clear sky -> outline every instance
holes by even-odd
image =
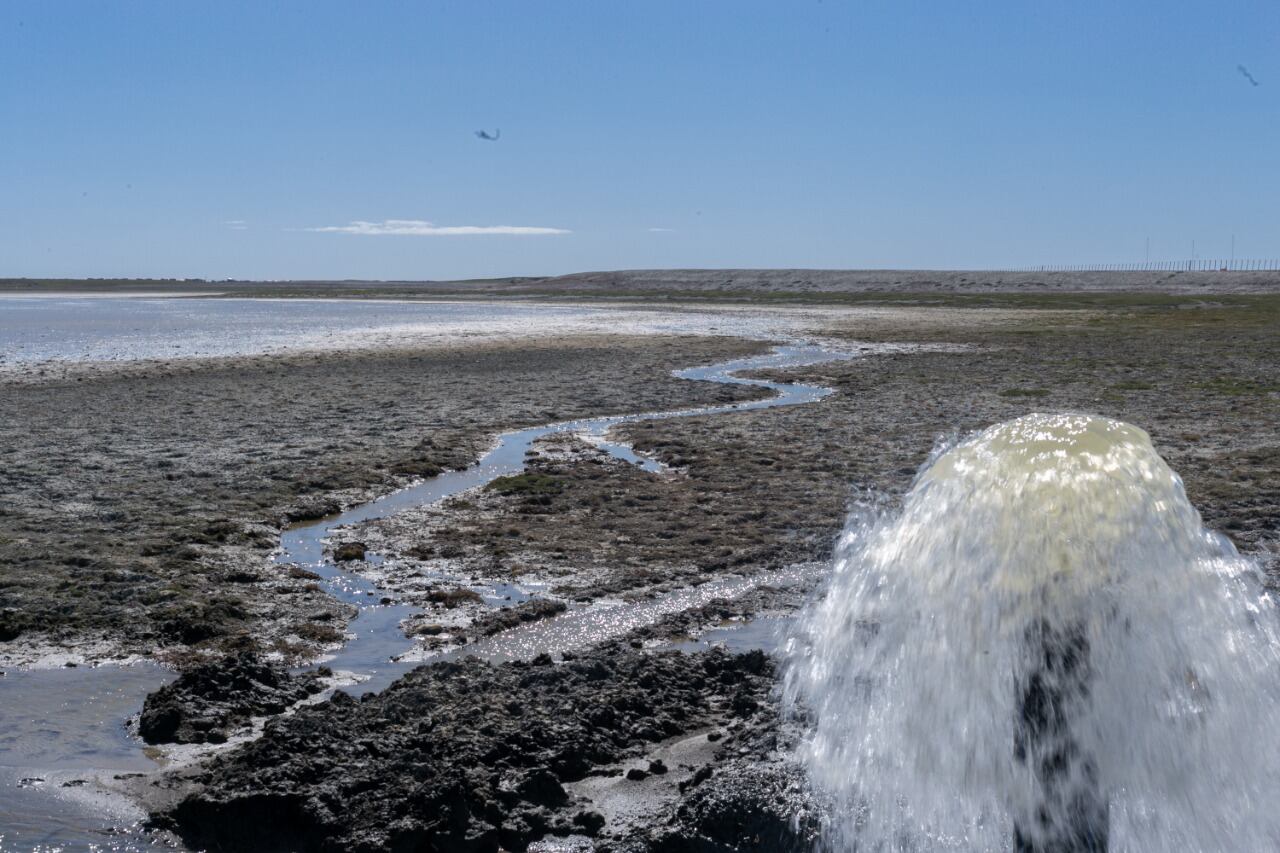
[[[135,276],[287,278],[450,278],[646,267],[956,267],[1142,260],[1149,237],[1152,258],[1204,257],[1245,256],[1280,256],[1280,2],[1228,0],[885,2],[603,2],[108,2],[0,1],[0,276]]]

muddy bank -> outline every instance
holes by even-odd
[[[673,379],[671,369],[759,352],[764,346],[739,340],[611,336],[441,350],[255,358],[136,367],[81,382],[5,385],[0,394],[0,439],[7,451],[0,482],[7,509],[0,519],[0,560],[7,568],[0,586],[0,651],[10,663],[48,653],[93,658],[147,654],[180,655],[187,649],[250,643],[294,656],[335,641],[350,614],[303,573],[272,569],[265,560],[286,520],[318,516],[420,477],[471,464],[498,430],[585,415],[702,405],[747,398],[751,391]]]
[[[1266,562],[1280,541],[1280,391],[1273,368],[1280,362],[1280,306],[1272,299],[1244,309],[1212,306],[1107,311],[955,311],[908,309],[832,319],[826,334],[851,340],[962,343],[963,350],[899,352],[780,373],[837,389],[837,395],[808,406],[629,425],[619,430],[664,468],[656,474],[605,456],[589,443],[563,436],[540,442],[525,474],[430,507],[344,531],[339,537],[392,558],[380,566],[364,563],[352,547],[343,566],[374,576],[402,600],[427,608],[404,626],[427,646],[465,635],[469,643],[601,598],[641,601],[670,590],[827,556],[851,503],[861,500],[891,508],[939,439],[1037,410],[1081,410],[1119,417],[1147,428],[1211,525]],[[228,815],[279,814],[315,849],[394,849],[389,832],[401,830],[413,845],[525,844],[542,834],[569,834],[603,849],[776,850],[807,841],[814,813],[786,756],[790,736],[767,699],[773,680],[770,662],[734,688],[682,692],[709,656],[671,657],[643,649],[657,640],[685,636],[748,613],[794,611],[805,590],[762,587],[740,598],[706,602],[636,632],[624,644],[587,652],[581,660],[618,659],[597,682],[572,667],[578,660],[521,665],[445,664],[413,671],[401,691],[324,703],[268,725],[268,736],[171,782],[153,810],[192,839],[214,839]],[[405,445],[386,441],[414,428],[391,410],[368,416],[363,433],[340,431],[336,459],[395,459]],[[561,778],[565,753],[558,731],[599,747],[600,761]],[[619,369],[619,359],[583,357],[550,386],[570,400],[593,363]],[[481,393],[448,412],[450,426],[486,423]],[[636,711],[625,731],[591,713],[621,697]],[[508,583],[511,609],[495,612],[480,593]],[[466,430],[439,430],[431,439],[464,455]],[[739,687],[757,704],[745,716],[729,717]],[[634,388],[618,392],[627,412],[665,404],[636,405]],[[342,613],[307,621],[319,631],[341,625]],[[672,350],[646,356],[653,367],[689,354]],[[720,386],[672,382],[688,391],[724,393]],[[472,772],[454,772],[453,752],[470,757]],[[452,710],[444,728],[436,722],[435,703]],[[341,763],[307,743],[332,743]],[[423,816],[429,810],[454,822],[432,825]],[[262,581],[226,581],[219,588],[240,589]],[[493,740],[500,735],[520,747],[509,752]],[[496,363],[493,371],[518,370],[516,362]],[[376,383],[377,370],[354,375]],[[320,438],[306,447],[329,452]],[[682,727],[664,735],[667,719]],[[317,487],[317,502],[334,494]],[[640,357],[621,357],[628,370]]]
[[[618,765],[627,759],[644,758],[657,744],[692,732],[746,726],[760,711],[772,683],[772,666],[764,655],[641,653],[624,646],[610,646],[556,663],[548,656],[495,666],[472,659],[418,668],[383,692],[356,699],[339,692],[329,701],[268,724],[264,737],[172,783],[191,791],[157,812],[156,825],[174,830],[192,847],[251,850],[521,850],[546,835],[598,836],[605,828],[605,817],[564,787],[592,776],[622,776],[634,784],[672,770],[656,758],[624,772]]]
[[[732,573],[750,575],[798,562],[825,560],[852,503],[861,500],[892,506],[938,441],[1039,409],[1095,412],[1140,424],[1151,432],[1158,448],[1182,476],[1208,523],[1266,562],[1280,546],[1280,389],[1273,372],[1280,359],[1277,313],[1206,308],[1122,313],[1012,312],[998,322],[962,323],[955,312],[882,315],[827,331],[854,339],[951,341],[965,346],[951,351],[901,351],[768,375],[837,388],[837,395],[806,407],[623,425],[617,432],[666,470],[656,475],[608,458],[587,443],[565,436],[539,442],[524,477],[372,524],[351,533],[396,559],[376,572],[379,582],[426,609],[423,625],[464,626],[467,608],[432,606],[432,583],[535,583],[564,601],[647,597]]]
[[[325,668],[294,675],[279,663],[266,661],[251,652],[244,652],[220,660],[204,662],[189,668],[175,680],[147,696],[138,721],[138,735],[149,744],[225,743],[230,735],[247,726],[253,717],[280,714],[295,704],[323,691],[333,673]]]
[[[659,476],[602,457],[587,444],[565,437],[539,445],[527,478],[506,488],[478,492],[360,530],[390,552],[407,555],[405,575],[436,559],[479,577],[544,582],[551,593],[571,602],[611,596],[643,598],[731,573],[752,574],[780,560],[825,559],[852,502],[890,511],[939,440],[1033,411],[1087,410],[1131,421],[1149,430],[1160,452],[1185,479],[1192,500],[1212,525],[1274,573],[1280,542],[1280,393],[1273,368],[1280,360],[1280,305],[1264,311],[1220,308],[1008,315],[999,322],[939,326],[936,315],[894,327],[884,316],[872,324],[831,330],[854,339],[950,341],[967,346],[960,352],[902,352],[775,374],[837,388],[839,394],[813,406],[632,425],[621,428],[640,451],[668,466]],[[760,714],[735,749],[706,755],[699,784],[669,787],[662,797],[600,784],[570,783],[609,817],[594,842],[596,849],[661,850],[806,849],[816,810],[787,756],[790,733],[774,712]],[[764,610],[785,612],[798,606],[804,595],[765,588],[738,599],[718,601],[667,618],[633,635],[637,643],[694,634],[717,622]],[[458,608],[439,607],[422,619],[467,624]],[[394,565],[382,577],[396,584]]]

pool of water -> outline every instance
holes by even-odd
[[[103,796],[101,786],[117,775],[153,771],[157,766],[126,727],[126,721],[140,710],[144,696],[171,680],[174,674],[149,662],[131,665],[7,671],[0,679],[0,850],[134,850],[146,848],[151,841],[129,828],[146,815],[120,798]]]
[[[126,802],[102,795],[111,778],[124,773],[152,771],[163,754],[145,750],[126,728],[126,720],[140,710],[144,696],[174,676],[153,664],[13,671],[0,678],[0,850],[92,849],[132,850],[146,847],[152,841],[129,827],[143,816]],[[358,606],[358,615],[348,627],[350,639],[325,664],[359,682],[352,692],[380,691],[422,659],[409,653],[415,644],[401,632],[400,623],[415,611],[405,604],[380,604],[384,594],[371,581],[340,568],[325,557],[325,541],[335,529],[434,502],[523,470],[526,452],[535,440],[558,432],[589,437],[614,456],[656,471],[657,463],[636,454],[632,448],[609,437],[609,430],[618,424],[660,418],[715,415],[813,403],[833,392],[823,387],[744,378],[735,374],[754,369],[795,367],[851,358],[853,354],[804,345],[781,346],[766,355],[676,372],[688,380],[759,386],[775,393],[768,399],[694,409],[575,420],[505,433],[477,465],[460,472],[448,472],[325,519],[295,525],[284,531],[276,563],[302,565],[322,576],[333,596]],[[762,583],[786,583],[785,573],[725,578],[640,603],[606,603],[572,610],[558,617],[516,629],[448,653],[505,660],[586,647],[719,597],[739,595]],[[494,605],[526,599],[534,590],[515,584],[479,590]]]
[[[306,299],[104,297],[80,295],[0,296],[0,372],[19,372],[41,364],[79,362],[117,362],[235,356],[287,351],[362,348],[395,343],[422,344],[509,340],[513,337],[597,333],[736,335],[760,338],[795,336],[800,319],[783,313],[656,311],[508,303]]]

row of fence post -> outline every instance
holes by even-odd
[[[1047,265],[1037,265],[1013,268],[1005,271],[1014,272],[1088,272],[1135,271],[1139,272],[1216,271],[1280,271],[1280,259],[1223,259],[1217,260],[1192,259],[1181,261],[1163,261],[1131,263]]]

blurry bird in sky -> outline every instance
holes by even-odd
[[[1251,83],[1251,86],[1258,87],[1260,84],[1252,75],[1246,67],[1238,64],[1237,69],[1240,74]]]
[[[490,134],[485,130],[479,130],[475,131],[475,135],[482,140],[495,141],[500,138],[500,129],[495,129],[494,133]]]

